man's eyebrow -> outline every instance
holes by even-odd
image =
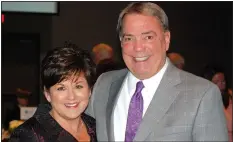
[[[148,32],[144,32],[140,35],[150,34],[154,34],[157,35],[156,32],[152,31],[146,31]],[[122,36],[122,37],[129,36],[133,36],[135,35],[129,34],[124,33]]]
[[[152,31],[149,31],[141,33],[144,34],[152,34],[150,33],[157,35],[156,32]]]
[[[134,36],[131,34],[123,34],[122,37],[129,36]]]

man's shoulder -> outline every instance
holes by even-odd
[[[215,87],[216,89],[216,85],[210,81],[206,79],[191,73],[186,71],[181,70],[180,72],[180,76],[182,81],[185,85],[187,85],[193,88],[193,89],[197,89],[201,91],[206,90],[210,88]]]
[[[102,81],[105,80],[113,80],[113,81],[120,78],[125,76],[127,74],[128,70],[126,69],[122,69],[118,70],[115,70],[106,72],[101,75],[99,75],[101,76],[97,79]]]
[[[183,80],[186,79],[186,80],[190,80],[199,82],[208,83],[212,83],[208,80],[206,80],[206,79],[192,73],[186,71],[180,70],[180,75]]]

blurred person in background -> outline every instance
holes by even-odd
[[[31,92],[25,89],[19,88],[17,88],[16,91],[17,103],[14,103],[12,107],[7,109],[6,112],[6,117],[4,121],[5,121],[4,124],[4,129],[8,130],[9,128],[9,122],[11,122],[13,120],[20,120],[20,107],[25,107],[29,105],[29,97],[31,96]]]
[[[40,104],[37,109],[34,115],[13,131],[10,138],[9,142],[36,142],[40,141],[47,142],[65,142],[88,141],[96,142],[95,123],[95,119],[83,113],[86,108],[88,104],[91,93],[91,89],[95,81],[95,64],[92,60],[90,54],[84,50],[71,43],[65,43],[65,46],[63,47],[56,48],[48,52],[42,62],[41,69],[41,73],[42,87],[44,91],[44,95],[48,102],[48,104]]]
[[[114,53],[112,47],[106,44],[102,43],[100,43],[93,47],[92,51],[93,59],[97,66],[96,67],[96,73],[97,77],[101,75],[101,74],[109,71],[116,70],[121,68],[119,64],[114,60]]]
[[[168,55],[167,55],[170,60],[177,68],[182,69],[184,68],[185,62],[183,55],[182,57],[181,54],[172,52],[173,53],[168,53]]]
[[[97,66],[100,62],[101,61],[105,59],[112,59],[112,60],[114,59],[114,55],[112,47],[106,44],[102,43],[95,45],[92,49],[92,53],[93,59]]]
[[[121,66],[118,64],[112,59],[103,59],[105,60],[101,60],[97,66],[96,68],[96,72],[97,78],[103,73],[110,71],[121,69]]]
[[[231,89],[227,89],[226,77],[224,71],[216,67],[208,66],[206,66],[204,70],[203,77],[211,81],[215,84],[217,85],[221,92],[221,95],[224,107],[224,112],[226,117],[228,130],[229,140],[231,142],[232,142],[232,134],[233,136],[232,129],[232,94]]]

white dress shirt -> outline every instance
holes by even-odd
[[[134,93],[136,89],[136,83],[141,80],[136,78],[133,74],[129,72],[124,80],[122,89],[120,91],[119,97],[116,103],[116,106],[114,110],[114,135],[115,141],[124,141],[125,139],[125,133],[127,120],[129,104]],[[166,58],[166,61],[164,65],[160,71],[149,79],[142,80],[144,87],[142,90],[142,94],[144,103],[143,110],[143,117],[145,113],[157,89],[168,65],[168,62]]]

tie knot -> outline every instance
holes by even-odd
[[[140,81],[138,82],[137,82],[136,86],[136,90],[137,94],[139,92],[141,92],[141,91],[144,87],[143,83],[144,82]]]

